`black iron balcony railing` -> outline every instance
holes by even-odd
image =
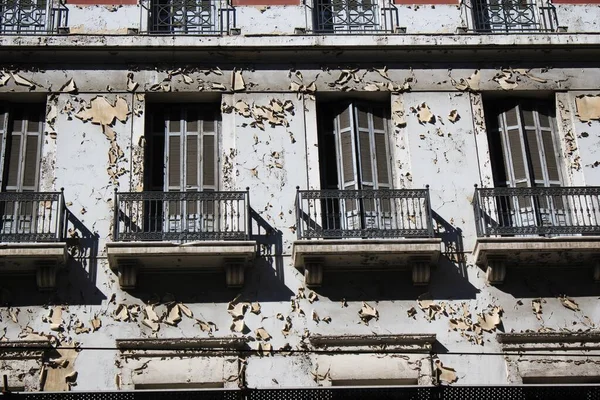
[[[487,236],[542,235],[551,236],[588,234],[600,234],[600,187],[552,187],[512,188],[503,187],[499,188],[475,188],[474,205],[477,233],[478,237]]]
[[[383,33],[393,33],[398,24],[398,11],[391,0],[384,0],[385,6],[381,7],[378,0],[315,0],[313,12],[314,18],[314,32],[321,34],[333,33],[340,34],[360,34]]]
[[[64,240],[66,223],[66,210],[63,193],[62,192],[0,192],[0,242],[56,242]]]
[[[230,192],[153,192],[115,193],[114,241],[152,241],[156,240],[184,242],[206,240],[245,240],[249,239],[250,216],[248,191]]]
[[[0,0],[0,34],[55,34],[59,33],[59,28],[68,27],[68,9],[62,0]]]
[[[414,237],[433,237],[433,232],[429,194],[429,189],[383,189],[379,190],[297,190],[297,234],[299,239],[322,238],[391,238]]]
[[[471,0],[470,5],[468,1],[463,1],[463,11],[469,24],[468,30],[481,33],[511,33],[556,32],[558,25],[556,10],[552,4],[545,2],[538,2],[531,0]]]
[[[230,28],[235,26],[235,9],[228,0],[142,0],[141,4],[142,18],[142,31],[152,34],[162,34],[220,35],[227,34]]]

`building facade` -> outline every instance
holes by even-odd
[[[139,0],[0,0],[0,371],[13,391],[281,388],[331,386],[383,386],[580,384],[600,382],[600,306],[600,4],[592,0],[531,1],[453,0]]]

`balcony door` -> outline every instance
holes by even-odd
[[[333,33],[339,32],[358,33],[367,31],[375,31],[379,29],[379,20],[378,9],[376,0],[316,0],[316,16],[316,32]]]
[[[9,108],[0,106],[0,123],[1,163],[0,186],[3,192],[36,192],[38,188],[44,112],[43,106],[27,104],[28,105],[13,105]],[[1,225],[0,230],[1,234],[30,234],[36,232],[38,208],[43,205],[33,199],[25,200],[23,196],[16,195],[12,198],[0,203]]]
[[[48,22],[51,9],[51,2],[44,0],[11,0],[0,2],[0,33],[25,33],[46,32],[50,27]]]
[[[216,154],[216,144],[218,124],[216,109],[211,105],[198,105],[190,106],[165,106],[154,109],[151,118],[151,133],[147,148],[149,156],[146,160],[146,189],[164,193],[161,202],[152,202],[147,205],[146,223],[152,231],[161,231],[165,234],[177,235],[183,233],[211,232],[218,229],[215,225],[215,207],[214,200],[202,199],[200,192],[213,192],[217,189],[216,174],[217,159]]]
[[[219,2],[212,0],[154,0],[151,2],[150,21],[151,27],[150,31],[154,33],[190,33],[194,34],[215,33],[218,29],[216,4]]]
[[[511,226],[562,226],[567,223],[563,197],[536,193],[535,188],[544,187],[549,188],[562,186],[556,140],[553,106],[552,102],[525,100],[519,101],[511,100],[499,105],[489,113],[488,132],[494,177],[496,187],[507,187],[522,188],[523,195],[504,198],[500,198],[498,206],[501,212],[503,221],[510,221]]]
[[[535,0],[474,0],[474,16],[476,30],[482,32],[493,32],[497,33],[508,32],[529,32],[539,30],[539,9]]]
[[[343,190],[343,194],[338,201],[328,200],[329,204],[322,205],[326,219],[323,223],[327,229],[333,227],[345,231],[371,229],[389,229],[391,223],[390,200],[377,197],[368,190],[391,188],[389,161],[388,134],[385,106],[357,102],[352,102],[332,107],[329,103],[321,109],[328,109],[320,119],[321,129],[321,151],[323,188]]]

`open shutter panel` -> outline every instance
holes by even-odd
[[[339,156],[341,167],[341,185],[340,189],[357,189],[357,178],[354,151],[355,145],[354,140],[354,133],[352,117],[351,106],[349,106],[342,111],[336,118],[335,132],[339,139]]]
[[[557,153],[554,146],[552,134],[552,131],[548,132],[544,131],[542,135],[543,146],[548,173],[549,180],[552,182],[559,182],[560,178],[558,168]]]
[[[340,112],[335,118],[334,133],[337,139],[338,147],[338,160],[340,168],[340,177],[339,181],[340,189],[345,190],[349,190],[358,189],[357,184],[358,183],[355,156],[355,143],[354,128],[351,105]],[[355,200],[347,199],[344,206],[346,213],[350,213],[354,211],[358,208],[358,204]],[[350,226],[355,225],[350,220],[346,223]]]
[[[518,107],[515,107],[509,110],[504,113],[505,122],[504,127],[507,139],[508,150],[505,154],[506,166],[508,170],[513,172],[512,177],[514,180],[511,186],[515,184],[516,182],[527,181],[527,175],[521,137],[521,130],[519,122]]]
[[[21,158],[21,146],[22,134],[19,132],[14,132],[14,130],[10,136],[10,140],[9,153],[6,155],[9,157],[7,178],[6,189],[9,191],[15,191],[19,190],[18,184],[19,178],[19,169]]]
[[[378,183],[380,186],[389,187],[390,182],[389,178],[388,157],[386,145],[386,134],[375,133],[375,146]]]
[[[531,181],[534,186],[545,186],[544,171],[543,172],[542,160],[540,152],[540,147],[538,141],[537,135],[537,131],[533,129],[526,129],[525,133],[529,150],[529,154],[531,158],[531,166],[533,175]]]

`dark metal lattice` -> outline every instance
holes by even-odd
[[[295,389],[260,389],[228,390],[222,389],[200,390],[129,391],[107,392],[34,393],[24,393],[0,395],[0,398],[26,400],[461,400],[470,399],[493,400],[562,400],[567,399],[600,400],[600,385],[528,385],[514,386],[504,385],[502,386],[457,386],[417,387],[413,386],[401,387],[322,387]]]
[[[429,195],[429,189],[382,189],[380,190],[298,190],[296,215],[297,219],[297,233],[299,239],[320,238],[390,238],[413,237],[433,237],[433,231]]]
[[[315,0],[314,7],[314,31],[317,33],[353,33],[351,34],[386,32],[393,32],[395,27],[398,26],[398,13],[396,8],[392,2],[386,3],[385,7],[380,7],[378,0]]]
[[[504,188],[476,188],[474,199],[474,209],[478,236],[527,235],[549,235],[600,234],[600,187],[562,187]]]
[[[551,4],[543,5],[537,2],[529,0],[472,0],[471,5],[471,9],[472,19],[470,29],[476,32],[489,33],[524,32],[552,32],[556,31],[558,24],[555,7]]]
[[[0,242],[53,242],[63,240],[66,214],[66,210],[62,192],[0,192]]]
[[[247,240],[249,236],[249,192],[151,192],[115,193],[114,241],[171,241],[184,242],[202,240]]]
[[[50,0],[0,0],[0,34],[54,34],[58,33],[59,28],[66,27],[68,23],[68,9],[62,1]]]
[[[226,0],[149,0],[149,2],[142,2],[142,12],[147,14],[147,32],[151,34],[178,34],[219,35],[228,33],[230,27],[235,26],[235,8]]]

